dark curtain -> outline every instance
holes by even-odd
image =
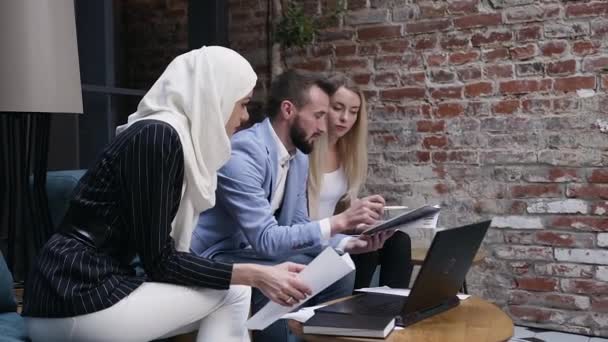
[[[2,112],[0,116],[0,201],[0,246],[16,281],[24,281],[29,271],[30,266],[39,250],[53,232],[46,191],[46,179],[50,122],[50,114],[40,113],[12,113]]]

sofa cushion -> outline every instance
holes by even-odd
[[[47,180],[46,185],[49,209],[54,227],[56,228],[61,222],[66,212],[74,190],[80,179],[87,170],[66,170],[64,171],[52,171],[47,173]]]
[[[27,337],[25,325],[23,318],[17,313],[4,313],[0,315],[0,340],[4,342],[26,341],[30,340]]]
[[[0,253],[0,313],[9,312],[15,312],[17,307],[14,294],[13,287],[13,279],[1,252]]]

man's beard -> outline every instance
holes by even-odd
[[[290,137],[295,147],[303,153],[306,154],[310,154],[314,147],[312,142],[310,143],[306,141],[306,134],[301,127],[299,118],[296,118],[294,123],[290,129]]]

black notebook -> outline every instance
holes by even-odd
[[[354,314],[347,314],[320,312],[315,312],[314,316],[303,324],[303,334],[315,334],[378,338],[386,338],[395,327],[395,321],[394,316],[370,316]]]

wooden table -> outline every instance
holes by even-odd
[[[402,342],[489,342],[508,341],[513,335],[514,326],[512,320],[496,306],[478,297],[473,296],[461,302],[459,306],[431,317],[400,330],[395,330],[383,341]],[[301,322],[290,320],[288,324],[291,330],[306,341],[379,341],[379,339],[372,339],[318,335],[303,335]]]

